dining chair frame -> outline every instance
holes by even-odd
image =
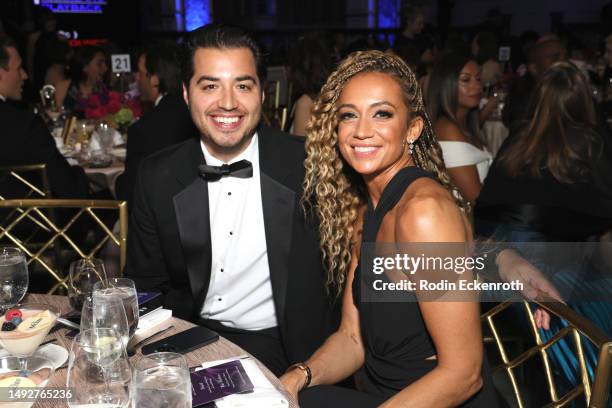
[[[505,344],[494,319],[498,315],[515,303],[509,301],[496,305],[480,317],[489,326],[502,361],[497,367],[493,368],[493,372],[500,370],[505,371],[511,383],[517,406],[521,408],[527,406],[522,396],[515,370],[530,358],[539,354],[543,364],[551,402],[545,407],[564,407],[583,394],[587,406],[591,408],[605,408],[610,395],[610,384],[612,373],[612,339],[593,323],[567,306],[559,302],[549,301],[537,301],[531,302],[551,314],[558,317],[566,322],[567,326],[562,328],[547,341],[543,340],[537,327],[530,303],[526,301],[521,302],[529,323],[530,329],[536,344],[514,357],[509,358]],[[575,354],[578,361],[580,373],[580,383],[562,396],[558,394],[550,359],[546,350],[568,336],[572,338],[575,346]],[[599,349],[598,360],[593,382],[590,382],[584,352],[582,335]]]
[[[6,239],[19,248],[25,253],[28,265],[36,262],[46,270],[56,281],[55,285],[47,293],[52,294],[60,287],[67,288],[68,275],[56,270],[43,256],[46,250],[51,248],[60,238],[80,257],[86,259],[92,259],[104,247],[109,240],[119,247],[120,259],[120,272],[124,268],[126,260],[127,222],[128,214],[126,201],[103,200],[46,199],[18,199],[16,200],[0,200],[0,208],[10,208],[21,209],[21,214],[7,225],[0,225],[0,240]],[[32,249],[12,232],[16,226],[30,215],[36,216],[51,232],[51,236],[40,248]],[[83,216],[89,216],[104,233],[103,238],[88,251],[83,250],[67,233],[68,229]],[[117,235],[109,229],[96,212],[102,210],[118,210],[119,231]],[[54,211],[58,209],[73,209],[78,210],[69,220],[61,225],[57,222],[52,220],[44,210]]]

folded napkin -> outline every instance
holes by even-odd
[[[160,308],[143,316],[139,318],[137,329],[135,333],[135,336],[142,332],[147,330],[151,328],[172,317],[172,311],[168,309]]]
[[[240,360],[254,387],[253,393],[239,394],[234,394],[215,401],[216,408],[287,408],[289,404],[282,394],[274,387],[259,368],[256,362],[251,358],[245,358]],[[202,363],[202,368],[206,368],[235,360],[237,357],[229,359],[206,362]]]

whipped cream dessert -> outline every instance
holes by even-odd
[[[57,318],[56,314],[48,310],[43,310],[11,309],[1,318],[2,324],[0,331],[0,343],[11,355],[19,357],[26,357],[32,355],[46,336],[55,323]]]

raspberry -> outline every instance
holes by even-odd
[[[22,314],[20,310],[18,309],[12,309],[6,312],[5,318],[8,322],[9,321],[13,320],[14,317],[18,317],[21,318],[22,316]]]
[[[12,331],[16,329],[16,326],[11,322],[4,322],[2,325],[1,330],[4,331]]]

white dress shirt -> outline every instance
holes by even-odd
[[[248,330],[260,330],[277,326],[277,320],[274,307],[267,252],[263,213],[259,165],[258,136],[255,134],[246,150],[228,163],[224,163],[210,154],[201,141],[201,145],[207,165],[218,166],[232,163],[245,159],[253,164],[253,177],[249,178],[223,177],[216,181],[208,181],[208,191],[211,237],[212,255],[210,284],[201,313],[201,318],[217,320],[226,326]]]
[[[0,100],[3,100],[1,101],[6,102],[6,98],[1,94],[0,95]]]
[[[160,94],[156,99],[154,102],[154,107],[157,107],[160,102],[165,95],[166,94]]]

